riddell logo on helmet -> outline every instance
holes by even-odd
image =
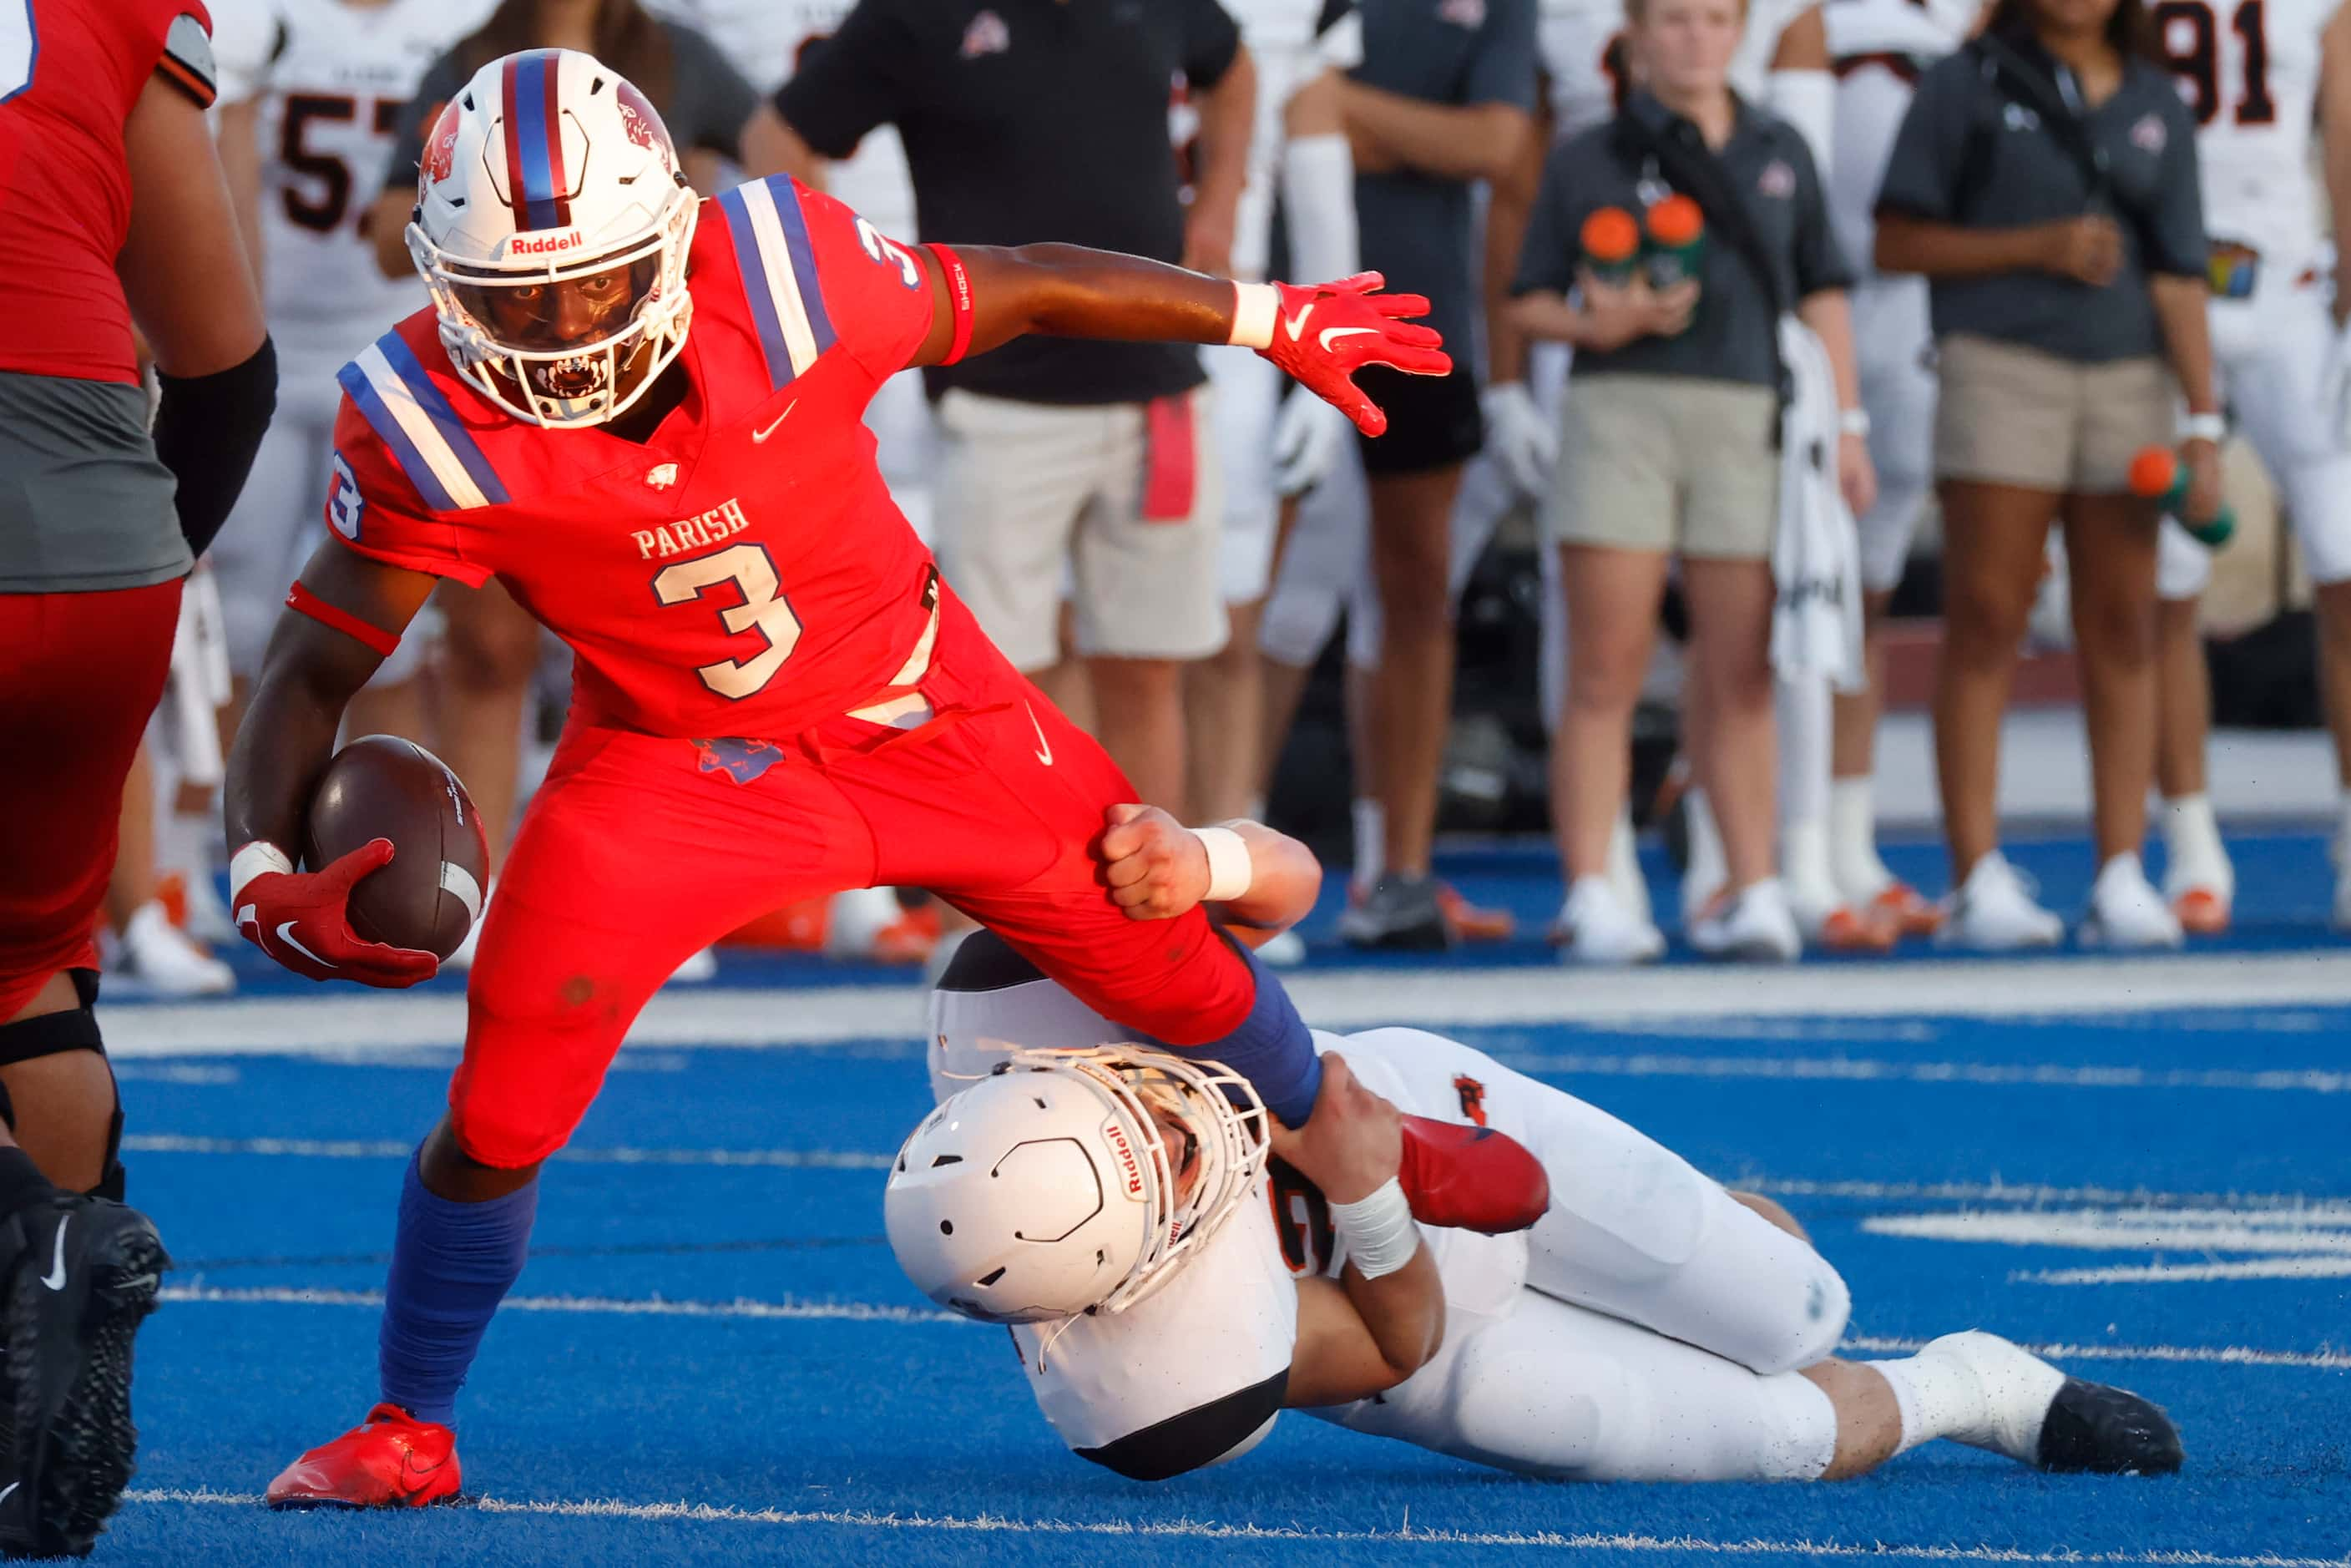
[[[1139,1201],[1143,1196],[1143,1186],[1140,1164],[1121,1124],[1113,1118],[1104,1123],[1103,1133],[1106,1140],[1119,1160],[1123,1189],[1126,1197]]]
[[[503,254],[506,258],[550,255],[580,248],[584,244],[584,236],[577,228],[550,234],[517,234],[508,240]]]

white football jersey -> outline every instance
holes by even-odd
[[[1011,1334],[1042,1413],[1073,1451],[1097,1450],[1185,1414],[1257,1387],[1288,1368],[1296,1340],[1296,1277],[1314,1272],[1336,1277],[1345,1260],[1321,1194],[1285,1167],[1272,1167],[1245,1207],[1163,1287],[1125,1312],[1012,1327]],[[1456,1071],[1461,1058],[1484,1061],[1458,1045],[1450,1053],[1428,1051],[1433,1037],[1390,1030],[1381,1039],[1314,1033],[1318,1051],[1338,1050],[1364,1084],[1406,1112],[1458,1122],[1468,1121]],[[1505,1315],[1525,1285],[1527,1239],[1428,1227],[1422,1234],[1441,1277],[1448,1305],[1487,1316]],[[1221,1453],[1224,1458],[1246,1450],[1273,1424],[1270,1414],[1259,1426]]]
[[[393,127],[428,67],[486,16],[491,0],[392,0],[374,5],[343,4],[341,0],[269,0],[276,44],[256,87],[261,99],[257,128],[263,162],[261,205],[266,310],[281,352],[338,364],[362,350],[376,333],[424,303],[423,285],[413,276],[389,280],[378,269],[373,244],[360,234],[359,224],[380,192],[393,149]]]
[[[1269,263],[1270,227],[1287,134],[1284,117],[1291,97],[1327,69],[1347,70],[1362,62],[1361,19],[1352,7],[1334,6],[1326,0],[1230,0],[1228,5],[1256,68],[1257,99],[1246,182],[1238,209],[1232,262],[1235,274],[1245,278],[1261,278]]]
[[[1611,117],[1625,85],[1625,68],[1618,44],[1625,26],[1623,0],[1539,0],[1539,54],[1550,78],[1555,136],[1562,141]],[[1763,103],[1771,67],[1782,34],[1815,0],[1750,0],[1746,30],[1729,68],[1731,87],[1750,102]]]
[[[808,51],[835,32],[853,7],[854,0],[650,0],[650,8],[705,32],[763,95],[772,95],[796,70]],[[831,166],[825,180],[829,192],[889,235],[912,238],[916,228],[912,185],[899,133],[886,123],[870,131],[849,159]]]
[[[1865,269],[1874,246],[1874,209],[1887,160],[1923,68],[1956,48],[1971,30],[1978,0],[1829,0],[1823,14],[1837,86],[1834,112],[1836,137],[1827,178],[1827,195],[1835,231]]]
[[[2246,245],[2261,253],[2261,291],[2287,287],[2315,260],[2320,236],[2315,192],[2309,167],[2309,142],[2320,72],[2322,37],[2341,0],[2168,0],[2157,10],[2159,39],[2186,103],[2196,119],[2207,232],[2217,241]]]

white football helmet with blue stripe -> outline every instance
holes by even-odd
[[[588,53],[539,48],[486,63],[444,110],[425,139],[415,213],[405,236],[439,314],[441,338],[460,376],[514,417],[551,429],[602,424],[632,404],[684,348],[692,312],[684,272],[698,207],[661,118],[639,89]]]

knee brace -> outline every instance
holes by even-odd
[[[82,1006],[0,1026],[0,1067],[85,1049],[105,1058],[102,1036],[91,1006],[97,997],[98,980],[95,972],[77,969],[71,972]],[[89,1195],[122,1201],[128,1176],[119,1158],[124,1120],[118,1088],[110,1113],[102,1178]],[[16,1126],[14,1106],[4,1082],[0,1083],[0,1119],[13,1134]]]

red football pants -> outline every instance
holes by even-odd
[[[116,856],[124,781],[168,674],[183,588],[177,580],[143,588],[84,593],[0,594],[0,1023],[12,1019],[61,969],[98,967],[93,932]]]
[[[625,1032],[647,1000],[683,960],[754,917],[797,900],[866,885],[925,886],[981,921],[1102,1015],[1176,1045],[1207,1045],[1237,1030],[1255,1000],[1255,978],[1196,911],[1178,921],[1133,922],[1110,901],[1093,851],[1110,806],[1136,798],[1121,770],[987,643],[960,603],[943,592],[933,673],[923,686],[938,716],[911,732],[845,716],[776,743],[700,743],[574,723],[530,806],[490,906],[470,985],[467,1045],[449,1092],[453,1125],[465,1153],[486,1165],[511,1168],[543,1159],[564,1144],[589,1106]]]

